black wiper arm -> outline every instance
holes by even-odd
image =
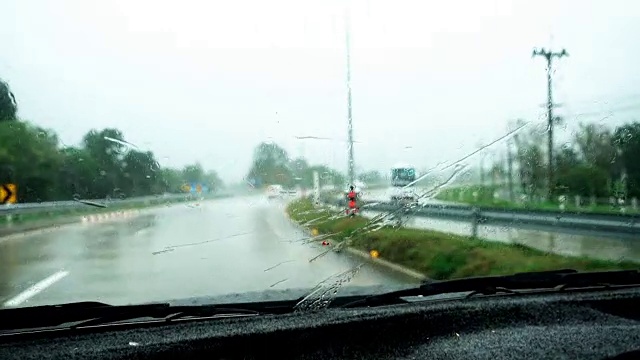
[[[169,303],[161,303],[134,305],[116,306],[98,302],[76,302],[67,304],[36,306],[37,307],[14,308],[4,309],[0,310],[0,330],[6,330],[47,327],[52,327],[99,317],[106,317],[118,315],[122,316],[127,315],[134,316],[141,313],[149,313],[156,312],[169,307]]]
[[[134,305],[112,305],[96,302],[83,302],[22,308],[0,309],[0,331],[23,329],[44,328],[54,327],[69,324],[68,328],[74,328],[105,324],[122,321],[145,318],[161,319],[169,321],[190,317],[210,317],[222,315],[240,316],[245,315],[281,314],[293,311],[296,301],[283,301],[219,304],[191,305],[172,305],[168,303],[158,303]]]
[[[93,318],[70,325],[69,328],[74,329],[91,326],[101,325],[136,319],[150,318],[156,320],[160,319],[168,322],[190,317],[201,318],[209,318],[217,316],[252,316],[266,314],[266,312],[261,312],[256,310],[241,308],[224,307],[216,305],[188,305],[184,306],[171,306],[154,309],[150,309],[146,311],[122,312],[118,312]]]
[[[394,304],[406,302],[399,299],[403,297],[440,295],[448,293],[469,292],[485,294],[494,294],[500,292],[513,292],[517,290],[561,288],[580,288],[603,285],[611,286],[634,285],[640,285],[640,272],[636,270],[591,272],[581,272],[571,269],[555,270],[556,271],[519,273],[513,275],[466,278],[444,281],[429,282],[415,288],[390,292],[378,295],[369,296],[343,305],[338,307],[344,308],[368,306],[377,306]]]

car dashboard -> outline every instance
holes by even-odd
[[[184,321],[168,324],[162,323],[106,325],[74,330],[62,330],[45,335],[0,336],[0,359],[145,359],[164,358],[213,359],[517,359],[640,359],[640,289],[627,289],[502,295],[414,301],[405,304],[367,308],[332,308],[309,312]]]

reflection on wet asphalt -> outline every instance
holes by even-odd
[[[88,223],[65,226],[53,231],[0,240],[0,304],[15,306],[29,306],[80,301],[98,301],[114,304],[136,303],[271,289],[310,288],[329,276],[357,266],[363,260],[332,252],[313,262],[308,261],[326,249],[319,244],[307,244],[289,241],[304,238],[305,234],[285,217],[283,201],[271,201],[257,197],[221,199],[202,203],[198,206],[176,205],[151,209],[141,212],[140,216],[101,223]],[[350,283],[355,285],[394,284],[407,280],[366,265]]]

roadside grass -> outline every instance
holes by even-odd
[[[519,209],[542,210],[555,211],[559,212],[566,211],[572,211],[586,213],[615,214],[620,214],[621,210],[608,205],[599,204],[594,206],[586,205],[577,208],[574,201],[570,199],[566,202],[564,210],[560,210],[559,203],[548,201],[537,203],[514,203],[504,199],[493,199],[493,193],[499,189],[495,186],[490,186],[472,185],[474,186],[453,187],[445,189],[438,194],[435,198],[439,200],[493,208],[508,209]],[[635,210],[629,206],[625,209],[627,214],[640,214],[640,210]],[[477,198],[473,196],[474,191],[478,195]]]
[[[629,261],[619,262],[598,260],[582,257],[570,257],[548,253],[521,245],[506,244],[428,230],[402,228],[398,229],[386,227],[374,232],[359,231],[369,220],[361,217],[347,218],[341,213],[325,208],[316,209],[308,199],[291,202],[286,209],[292,219],[308,228],[316,228],[320,234],[340,233],[332,237],[333,241],[343,241],[351,235],[349,246],[368,252],[372,250],[378,251],[380,257],[424,274],[429,278],[440,280],[476,276],[500,275],[524,272],[564,269],[568,268],[585,271],[639,269],[640,265]],[[340,217],[329,219],[333,214]]]

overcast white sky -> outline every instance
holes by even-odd
[[[55,130],[66,145],[75,145],[90,128],[116,127],[124,132],[126,140],[154,152],[162,165],[179,166],[199,160],[206,168],[216,169],[227,182],[242,179],[250,165],[253,148],[261,141],[271,140],[283,145],[292,157],[303,153],[308,159],[346,171],[346,104],[344,14],[347,6],[351,8],[353,114],[356,162],[360,168],[385,170],[395,162],[408,162],[427,168],[442,160],[452,160],[505,132],[507,120],[519,117],[535,120],[546,97],[545,60],[530,57],[535,46],[565,47],[571,56],[558,61],[555,77],[555,99],[564,106],[557,113],[566,116],[568,128],[562,136],[566,137],[578,121],[597,121],[614,125],[630,120],[639,112],[621,111],[607,117],[609,110],[630,107],[640,110],[640,45],[640,1],[483,1],[269,0],[200,1],[128,0],[2,0],[0,15],[0,77],[9,83],[19,102],[20,117]],[[294,136],[334,137],[335,142],[316,140],[297,141]],[[603,113],[581,118],[579,113]]]

